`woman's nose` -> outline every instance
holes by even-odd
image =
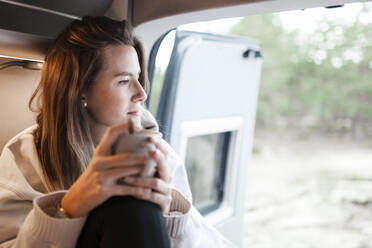
[[[136,86],[134,95],[132,97],[132,101],[135,102],[142,102],[146,100],[147,98],[147,94],[139,81],[137,80],[136,84],[135,84]]]

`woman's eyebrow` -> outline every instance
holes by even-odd
[[[125,72],[120,72],[114,75],[115,77],[128,75],[133,76],[135,75],[133,73],[124,71]],[[140,72],[139,70],[138,75],[140,75],[141,71]]]

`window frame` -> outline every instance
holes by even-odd
[[[223,194],[222,199],[217,208],[212,208],[205,212],[205,216],[212,224],[216,224],[225,219],[234,215],[234,203],[237,197],[236,180],[238,180],[237,175],[241,150],[241,143],[243,134],[242,132],[244,125],[243,117],[237,116],[231,116],[231,117],[197,120],[185,121],[181,124],[180,133],[180,157],[182,162],[185,163],[186,158],[187,146],[189,137],[229,132],[230,134],[229,142],[227,150],[225,171],[224,176]]]

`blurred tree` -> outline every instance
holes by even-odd
[[[351,133],[356,137],[372,137],[372,25],[363,19],[372,13],[371,7],[365,3],[352,24],[339,23],[335,21],[323,20],[318,23],[318,28],[306,39],[301,39],[299,30],[291,31],[284,29],[278,16],[274,14],[245,17],[230,30],[230,34],[257,39],[262,47],[264,57],[257,117],[257,127],[264,127],[302,127],[314,128],[321,131]]]
[[[161,94],[161,91],[163,86],[165,73],[160,67],[156,67],[152,81],[152,85],[150,97],[149,108],[150,112],[155,116],[156,116],[159,105],[160,98]]]

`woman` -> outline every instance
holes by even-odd
[[[191,196],[184,167],[179,162],[173,150],[162,140],[149,140],[158,149],[150,155],[156,162],[157,176],[152,178],[137,177],[150,157],[138,153],[112,154],[112,146],[120,135],[128,131],[128,119],[135,119],[155,124],[153,118],[143,107],[146,96],[146,70],[142,47],[125,22],[114,21],[105,17],[85,17],[70,24],[57,38],[50,48],[46,56],[40,83],[30,101],[30,106],[37,100],[38,108],[37,124],[25,130],[8,142],[3,151],[0,160],[0,169],[3,173],[0,177],[0,247],[124,247],[170,247],[225,247],[231,244],[202,220],[199,213],[190,205]],[[123,177],[125,183],[118,183]]]

